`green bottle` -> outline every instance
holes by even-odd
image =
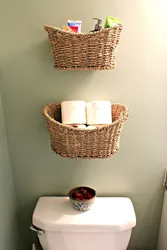
[[[108,17],[107,15],[105,24],[104,28],[108,28],[113,27],[118,24],[121,24],[121,19],[116,18],[109,16]]]

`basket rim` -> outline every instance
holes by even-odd
[[[59,70],[62,71],[72,71],[70,70],[75,71],[86,71],[84,70],[89,71],[94,71],[101,70],[105,70],[107,71],[115,68],[115,65],[110,65],[112,66],[104,66],[88,67],[57,67],[59,66],[55,67],[54,65],[54,68]]]
[[[106,33],[110,31],[111,30],[117,30],[118,28],[122,30],[123,25],[121,24],[116,24],[115,26],[110,28],[105,28],[104,30],[104,28],[99,31],[86,33],[87,32],[83,33],[76,33],[65,31],[60,28],[50,25],[44,25],[44,29],[48,32],[51,30],[53,31],[57,31],[62,34],[67,34],[71,36],[86,36],[88,35],[95,36],[101,33]]]
[[[90,133],[91,133],[98,130],[98,131],[101,130],[101,131],[107,128],[112,127],[116,125],[121,122],[125,122],[128,118],[129,114],[129,110],[126,105],[125,105],[118,103],[112,103],[111,106],[114,105],[120,105],[124,107],[125,108],[125,112],[122,111],[120,114],[120,118],[110,124],[104,125],[105,126],[98,128],[100,127],[94,128],[96,129],[91,130],[84,128],[82,129],[70,127],[68,125],[64,124],[61,123],[57,121],[51,117],[49,115],[47,111],[50,105],[57,105],[61,106],[61,103],[50,103],[46,105],[43,109],[43,113],[45,117],[56,125],[58,125],[64,127],[65,127],[70,130],[81,131],[86,131]]]

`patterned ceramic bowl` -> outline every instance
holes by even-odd
[[[86,211],[90,209],[93,204],[95,200],[96,195],[96,191],[93,189],[89,187],[83,186],[79,187],[76,187],[69,191],[69,197],[72,204],[75,209],[79,211]]]

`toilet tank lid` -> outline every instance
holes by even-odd
[[[136,218],[135,213],[132,202],[129,198],[119,197],[97,197],[94,204],[89,211],[83,212],[78,211],[74,209],[71,205],[68,197],[41,197],[38,201],[35,209],[33,215],[33,225],[37,227],[46,231],[56,231],[79,232],[77,231],[86,232],[91,232],[89,231],[98,232],[106,231],[117,232],[127,230],[133,228],[136,224]]]

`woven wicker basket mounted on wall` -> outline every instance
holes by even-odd
[[[67,158],[71,158],[75,159],[79,158],[83,159],[90,158],[97,158],[102,159],[106,158],[111,157],[118,151],[121,132],[124,124],[128,117],[128,110],[126,106],[119,104],[112,104],[112,115],[113,123],[109,125],[104,126],[104,127],[91,130],[85,129],[78,129],[69,127],[65,125],[61,124],[61,104],[49,104],[44,108],[43,113],[47,121],[51,142],[51,146],[52,150],[61,156]]]
[[[112,28],[104,29],[97,32],[91,32],[86,34],[82,33],[72,33],[61,30],[52,26],[45,25],[44,28],[48,33],[48,37],[54,59],[54,68],[61,70],[109,70],[114,68],[116,64],[115,61],[115,56],[116,48],[119,42],[120,38],[120,34],[122,29],[122,25],[120,24]]]

